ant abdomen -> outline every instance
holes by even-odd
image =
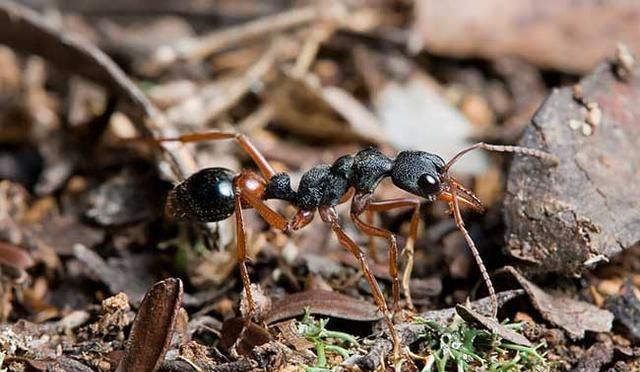
[[[177,219],[201,222],[214,222],[223,220],[231,216],[234,211],[234,179],[237,175],[232,171],[225,168],[205,168],[195,173],[172,189],[167,197],[166,210],[169,215]]]

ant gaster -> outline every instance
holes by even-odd
[[[368,236],[385,238],[389,244],[389,272],[392,279],[392,291],[394,310],[399,310],[399,283],[397,263],[398,251],[395,234],[362,219],[362,214],[407,207],[413,208],[409,238],[407,242],[408,260],[403,277],[403,291],[411,308],[408,284],[412,263],[412,250],[417,234],[420,200],[415,198],[402,198],[378,201],[372,199],[373,192],[384,178],[390,177],[394,185],[407,192],[430,201],[442,200],[448,202],[456,224],[471,249],[491,298],[494,317],[497,311],[495,292],[490,279],[473,241],[466,230],[460,214],[460,204],[482,211],[483,207],[477,197],[447,173],[449,168],[466,153],[478,148],[492,151],[522,153],[556,162],[555,157],[542,151],[520,147],[491,145],[479,143],[462,150],[447,163],[437,155],[422,151],[402,151],[393,159],[374,148],[364,149],[353,155],[344,155],[331,164],[318,165],[305,172],[296,191],[292,189],[287,173],[276,173],[267,160],[243,134],[214,131],[161,139],[156,141],[179,141],[184,143],[211,140],[233,139],[245,150],[259,168],[261,174],[245,169],[239,173],[223,168],[208,168],[200,170],[179,184],[170,192],[167,203],[167,210],[173,217],[200,222],[214,222],[226,219],[235,214],[237,257],[249,310],[249,317],[253,316],[255,309],[246,263],[247,259],[243,208],[254,208],[270,226],[286,232],[298,230],[309,224],[317,211],[324,224],[328,224],[341,244],[358,260],[362,271],[372,290],[373,297],[388,326],[396,354],[399,349],[399,339],[382,292],[369,268],[365,255],[353,239],[346,234],[339,222],[335,207],[351,199],[350,216],[358,228]],[[287,219],[264,202],[270,199],[285,200],[297,208],[297,214]]]

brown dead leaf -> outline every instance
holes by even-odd
[[[247,323],[245,319],[237,317],[235,318],[231,318],[224,322],[221,333],[222,334],[221,345],[228,350],[235,347],[235,351],[242,356],[249,353],[256,347],[271,341],[272,337],[267,330],[252,322]]]
[[[297,322],[294,318],[289,320],[285,321],[274,324],[272,327],[277,329],[279,331],[278,336],[285,343],[291,346],[298,351],[308,350],[314,346],[314,344],[299,334],[296,326]]]
[[[613,318],[613,314],[609,311],[600,309],[589,303],[572,299],[558,294],[551,295],[546,292],[525,278],[512,267],[508,266],[504,270],[513,275],[527,293],[533,305],[547,321],[562,328],[574,339],[583,339],[585,331],[600,332],[607,332],[611,330]]]
[[[170,278],[156,283],[145,296],[133,324],[129,338],[126,344],[125,353],[116,371],[123,372],[146,371],[151,372],[156,371],[162,362],[173,333],[175,320],[178,314],[182,300],[183,291],[181,279]]]
[[[266,323],[269,324],[292,317],[296,317],[304,314],[306,309],[312,314],[316,314],[341,318],[357,321],[374,321],[382,319],[382,315],[378,311],[377,307],[368,302],[360,300],[335,292],[319,290],[313,290],[293,294],[287,296],[282,300],[273,304],[272,310],[267,317]]]

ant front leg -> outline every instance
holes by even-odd
[[[395,358],[399,355],[400,347],[400,340],[394,325],[387,305],[385,299],[379,286],[368,265],[365,255],[352,238],[348,236],[339,224],[337,214],[333,207],[322,207],[318,209],[322,221],[329,225],[337,237],[340,244],[351,253],[359,262],[363,273],[371,288],[374,299],[385,320],[390,333],[393,345],[393,352]]]
[[[255,313],[256,308],[251,287],[251,283],[246,264],[247,260],[246,237],[246,231],[242,211],[242,201],[240,195],[236,194],[234,201],[235,209],[236,241],[237,259],[248,308],[245,315],[246,316],[246,320],[251,321]]]
[[[177,141],[183,143],[191,143],[207,141],[224,140],[232,139],[236,141],[241,148],[245,151],[259,168],[263,176],[269,181],[276,173],[272,166],[264,156],[244,134],[234,132],[212,131],[207,132],[195,133],[181,135],[177,137],[165,138],[158,138],[154,141],[161,142],[166,142]]]
[[[394,310],[399,311],[399,286],[397,260],[397,240],[394,234],[388,230],[374,226],[368,221],[362,221],[359,216],[364,212],[370,214],[376,212],[391,210],[398,208],[411,207],[413,211],[410,226],[409,236],[403,252],[407,255],[407,263],[403,272],[402,284],[407,306],[410,310],[414,310],[409,287],[409,282],[413,266],[413,256],[419,220],[420,201],[409,198],[403,198],[380,201],[371,201],[371,194],[365,193],[359,193],[354,196],[351,211],[351,216],[354,222],[359,229],[371,237],[378,237],[385,238],[389,243],[389,272],[392,279],[392,290],[394,302]]]
[[[282,231],[287,231],[288,227],[288,223],[287,219],[269,206],[261,199],[265,186],[265,182],[262,177],[250,171],[244,171],[234,179],[234,205],[236,224],[236,236],[237,258],[248,307],[247,312],[247,317],[250,321],[255,314],[256,307],[251,288],[251,284],[246,265],[247,260],[246,237],[246,230],[242,213],[243,203],[247,204],[258,212],[258,213],[270,226]]]

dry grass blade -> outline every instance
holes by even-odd
[[[150,371],[156,371],[162,362],[172,337],[176,318],[182,301],[183,290],[181,279],[169,278],[155,284],[146,295],[135,318],[127,344],[124,356],[118,367],[117,372]]]

